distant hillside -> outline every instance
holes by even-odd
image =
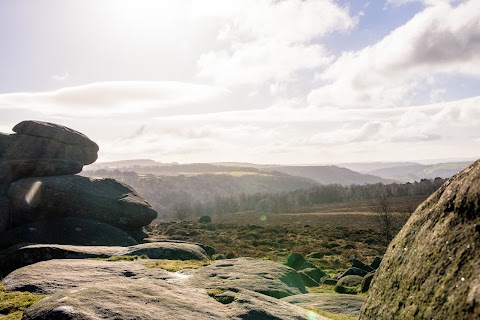
[[[470,165],[473,162],[453,162],[449,163],[442,163],[430,165],[425,165],[419,164],[386,168],[371,171],[368,173],[388,179],[392,179],[404,182],[420,181],[422,179],[432,179],[437,177],[448,178]]]
[[[158,212],[165,213],[175,204],[186,202],[194,204],[211,202],[220,197],[225,197],[238,196],[242,194],[269,193],[275,193],[293,191],[300,189],[308,189],[319,185],[318,183],[310,179],[300,177],[296,177],[281,173],[272,173],[237,175],[225,174],[203,174],[170,176],[170,175],[139,174],[133,171],[111,170],[101,169],[93,171],[83,171],[81,175],[92,177],[114,178],[115,179],[131,185],[136,191],[150,202]]]
[[[162,164],[150,159],[135,159],[133,160],[125,160],[106,162],[100,162],[94,163],[85,167],[86,170],[110,169],[123,168],[121,169],[139,167],[152,166],[157,166]]]
[[[350,185],[355,184],[359,185],[381,183],[387,184],[395,182],[395,181],[368,174],[362,174],[348,169],[335,166],[279,166],[268,170],[272,170],[288,174],[294,176],[305,177],[316,181],[322,184],[331,184]]]
[[[343,163],[337,164],[338,166],[362,173],[369,173],[375,170],[391,168],[397,167],[417,165],[420,163],[412,162],[369,162],[367,163]]]

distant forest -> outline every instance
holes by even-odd
[[[93,177],[112,178],[130,185],[151,204],[159,214],[159,219],[183,219],[189,216],[220,215],[239,212],[252,211],[267,213],[274,213],[297,212],[306,208],[322,204],[360,200],[372,200],[382,197],[392,198],[397,197],[429,195],[436,191],[446,180],[441,178],[427,179],[412,183],[373,184],[344,186],[335,184],[329,185],[321,185],[311,180],[279,173],[261,174],[234,176],[226,174],[202,174],[190,176],[181,175],[177,176],[156,176],[152,174],[139,174],[133,171],[126,171],[101,169],[93,171],[84,171],[81,175]]]

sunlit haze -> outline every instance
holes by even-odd
[[[84,133],[100,146],[99,161],[138,159],[185,163],[230,161],[298,164],[479,158],[480,127],[480,0],[414,0],[216,0],[164,0],[44,0],[0,1],[0,132],[10,133],[15,124],[28,119],[59,123]]]

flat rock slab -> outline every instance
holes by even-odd
[[[8,194],[12,204],[14,225],[19,225],[41,220],[69,217],[91,219],[107,223],[126,231],[138,229],[148,224],[157,217],[157,213],[146,200],[141,197],[130,187],[113,179],[97,179],[73,175],[74,176],[63,176],[32,178],[21,179],[11,184]]]
[[[199,269],[186,271],[186,274],[190,275],[189,283],[193,286],[208,288],[217,288],[224,289],[233,288],[246,289],[264,294],[276,298],[280,298],[292,295],[301,294],[307,292],[300,276],[294,269],[279,263],[265,260],[258,260],[250,258],[239,258],[237,259],[231,259],[221,260],[209,266]]]
[[[22,225],[0,234],[0,248],[8,247],[22,243],[51,244],[64,244],[84,246],[129,246],[138,244],[133,238],[124,231],[120,229],[105,223],[88,219],[66,218],[64,219],[58,219],[39,221]]]
[[[120,319],[151,320],[166,319],[188,320],[221,319],[270,320],[294,320],[309,319],[328,320],[301,308],[264,295],[246,290],[226,291],[221,294],[223,303],[219,299],[209,295],[205,289],[194,288],[158,280],[142,279],[135,280],[123,278],[112,281],[84,285],[74,290],[67,290],[46,298],[35,304],[26,311],[22,320],[43,320],[50,319],[79,320]]]
[[[45,261],[34,264],[15,270],[6,277],[2,281],[7,291],[27,291],[39,294],[53,294],[63,290],[67,290],[88,284],[105,281],[117,282],[124,278],[138,279],[143,278],[162,280],[172,279],[173,280],[183,278],[177,274],[169,272],[158,268],[148,268],[143,265],[150,260],[135,261],[127,262],[117,262],[97,260],[84,260],[62,259]]]
[[[40,245],[21,245],[13,247],[1,253],[2,257],[0,261],[0,265],[1,275],[4,276],[19,268],[39,262],[56,259],[76,259],[99,258],[106,258],[114,256],[132,256],[136,255],[140,256],[144,255],[151,259],[190,260],[207,260],[208,256],[204,250],[198,245],[186,243],[156,242],[158,243],[147,243],[127,247],[109,246],[79,246],[46,244]]]
[[[337,314],[342,314],[354,317],[358,317],[362,306],[365,301],[365,297],[341,294],[317,293],[311,293],[307,294],[291,296],[280,299],[283,301],[306,308],[307,306]]]
[[[59,175],[71,175],[76,174],[82,171],[83,166],[80,162],[76,161],[57,159],[21,159],[19,160],[7,160],[0,163],[0,181],[2,181],[10,183],[17,180],[30,177],[56,176]]]

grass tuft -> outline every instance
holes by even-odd
[[[29,292],[5,292],[4,286],[0,283],[0,316],[2,320],[20,320],[22,317],[24,311],[34,303],[46,297],[46,295],[36,295]]]

